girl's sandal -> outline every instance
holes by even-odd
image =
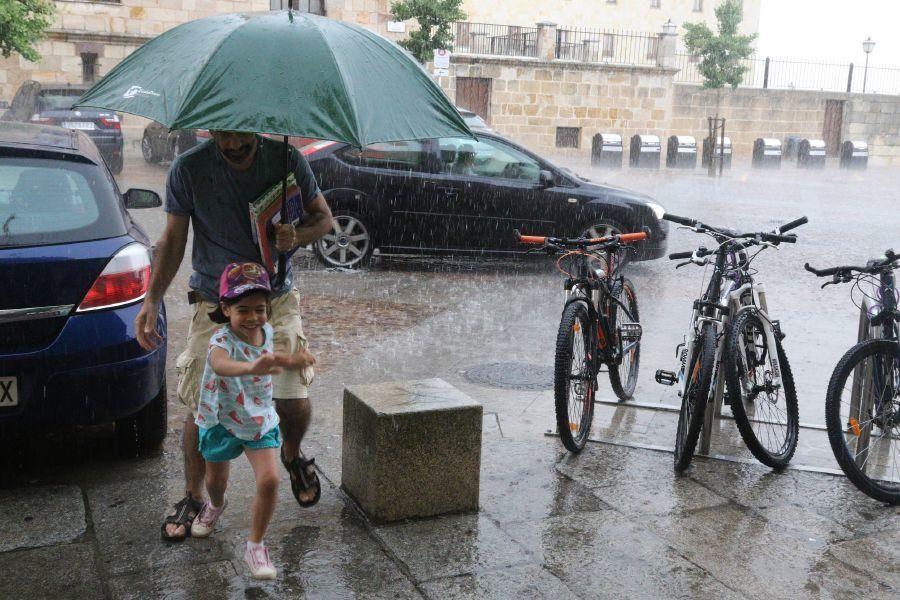
[[[189,492],[187,495],[174,505],[174,509],[172,513],[167,515],[161,527],[161,536],[163,540],[173,542],[179,542],[190,536],[192,523],[199,513],[203,506],[203,502],[193,499]],[[171,524],[184,527],[184,535],[169,535],[166,530],[166,526]]]

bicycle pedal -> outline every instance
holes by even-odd
[[[628,341],[639,340],[642,335],[642,326],[638,323],[628,323],[619,325],[619,331],[620,337],[623,341],[627,340]]]
[[[676,384],[678,380],[678,377],[676,373],[669,371],[661,370],[657,370],[655,374],[655,378],[656,382],[665,385],[672,386]]]

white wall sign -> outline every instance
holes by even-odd
[[[405,23],[401,21],[388,21],[387,26],[387,30],[390,32],[401,33],[405,32]]]
[[[435,69],[449,69],[450,63],[450,59],[451,55],[450,51],[442,49],[434,49],[434,65]]]

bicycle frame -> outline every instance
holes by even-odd
[[[565,300],[564,307],[573,302],[581,302],[586,305],[591,323],[599,329],[591,332],[591,339],[596,340],[596,352],[592,352],[592,364],[594,373],[598,373],[600,364],[616,364],[631,348],[639,343],[639,338],[623,346],[622,339],[614,330],[615,324],[610,321],[610,303],[614,301],[632,322],[634,317],[625,304],[618,299],[624,277],[619,273],[614,264],[615,252],[607,251],[606,264],[609,268],[601,278],[588,264],[587,255],[579,255],[576,261],[576,277],[567,278],[565,282]],[[610,344],[609,340],[615,340],[618,344]],[[590,290],[589,296],[582,290]]]

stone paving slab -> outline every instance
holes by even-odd
[[[75,598],[88,600],[105,598],[104,582],[95,562],[92,543],[78,543],[49,546],[3,553],[0,580],[0,598],[14,599]]]
[[[73,485],[40,486],[13,492],[0,492],[0,553],[19,548],[30,548],[46,546],[73,540],[84,534],[86,529],[85,512],[81,489]]]
[[[561,580],[544,568],[534,565],[526,565],[495,571],[489,571],[468,575],[438,579],[422,584],[422,588],[428,598],[436,600],[450,600],[476,598],[486,600],[505,600],[511,598],[522,600],[574,600],[578,598]]]

